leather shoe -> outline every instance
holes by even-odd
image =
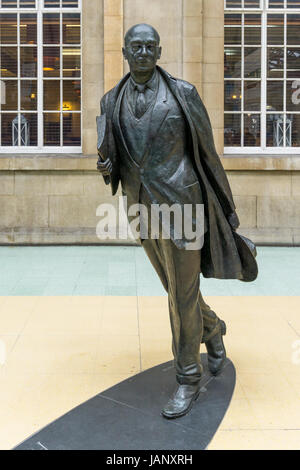
[[[197,399],[200,392],[200,388],[199,383],[191,385],[185,384],[178,385],[178,386],[172,398],[168,402],[162,411],[163,416],[168,419],[174,419],[183,416],[188,413],[191,409],[194,403]]]
[[[218,375],[221,371],[223,367],[226,360],[226,352],[222,337],[226,334],[226,325],[224,321],[220,320],[217,326],[217,332],[213,334],[214,335],[208,339],[205,343],[208,355],[208,367],[212,375]]]

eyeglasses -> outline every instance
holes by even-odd
[[[145,47],[147,53],[150,54],[152,54],[160,47],[155,45],[149,44],[133,44],[135,45],[127,46],[126,49],[127,49],[133,53],[135,54],[140,53],[142,53]]]

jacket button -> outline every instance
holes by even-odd
[[[143,176],[144,173],[144,169],[141,169],[140,172]]]

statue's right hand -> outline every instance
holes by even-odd
[[[97,170],[104,176],[108,176],[111,174],[112,170],[112,163],[110,159],[108,158],[104,161],[101,160],[101,158],[100,156],[97,162]]]

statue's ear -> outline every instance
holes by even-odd
[[[126,50],[126,48],[122,47],[122,52],[125,59],[126,60],[128,60]]]
[[[162,48],[163,47],[159,47],[158,52],[158,59],[160,59],[161,58]]]

